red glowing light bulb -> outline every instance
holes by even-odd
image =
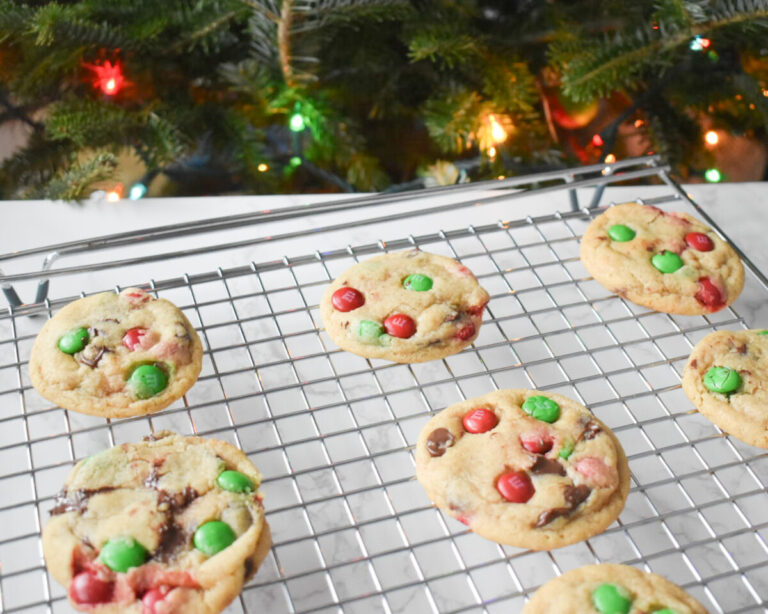
[[[86,67],[93,71],[96,76],[94,82],[94,86],[99,89],[105,94],[111,96],[117,94],[122,88],[126,82],[122,73],[121,65],[117,62],[113,65],[110,61],[106,61],[101,65],[86,65]]]

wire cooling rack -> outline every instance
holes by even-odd
[[[31,346],[45,318],[74,297],[66,296],[0,310],[0,604],[4,612],[71,612],[64,591],[45,571],[39,535],[55,496],[76,459],[164,428],[227,440],[244,449],[265,476],[266,509],[275,544],[259,572],[227,612],[507,612],[518,612],[538,586],[570,568],[596,562],[621,562],[661,574],[686,588],[713,612],[763,612],[768,598],[768,510],[766,453],[726,436],[694,410],[680,388],[680,373],[693,344],[713,330],[747,326],[734,308],[703,317],[672,316],[646,310],[606,291],[587,275],[578,258],[578,239],[597,211],[586,209],[445,231],[155,281],[135,280],[181,307],[198,330],[206,349],[201,377],[182,401],[153,416],[112,422],[51,407],[30,385],[26,367]],[[429,416],[452,403],[499,388],[517,387],[556,391],[581,401],[614,430],[629,458],[633,482],[625,510],[607,531],[584,542],[549,552],[533,552],[491,543],[433,508],[414,476],[413,445]],[[317,304],[328,282],[361,258],[414,246],[458,259],[473,270],[492,297],[477,342],[456,356],[427,363],[403,365],[361,358],[337,349],[323,331]],[[515,199],[527,188],[528,193],[593,185],[597,202],[601,187],[635,175],[620,166],[589,168],[516,180],[488,198]],[[639,167],[668,186],[670,194],[653,199],[653,204],[675,210],[698,209],[668,177],[656,159],[642,159]],[[768,295],[765,278],[748,263],[747,289],[765,299]],[[127,265],[125,260],[73,267],[58,274],[69,278],[85,271]],[[32,273],[0,278],[8,289],[11,280],[36,277]],[[57,249],[89,249],[84,242]]]

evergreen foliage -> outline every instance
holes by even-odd
[[[170,0],[0,0],[0,122],[21,121],[30,129],[29,143],[0,166],[0,197],[84,198],[94,183],[109,177],[120,151],[131,150],[145,163],[148,173],[164,172],[178,180],[178,193],[193,191],[183,179],[203,168],[225,178],[220,189],[253,192],[393,189],[411,182],[438,159],[453,160],[477,179],[573,163],[573,146],[565,144],[552,120],[550,103],[554,92],[578,104],[623,94],[628,108],[600,132],[610,147],[616,142],[618,121],[642,116],[655,150],[669,159],[683,177],[701,168],[700,115],[709,115],[717,125],[765,139],[768,122],[768,0],[659,0],[655,2],[496,0]],[[95,84],[94,66],[118,62],[126,81],[115,95],[105,95]],[[303,117],[305,129],[292,133],[288,124],[294,113]],[[707,37],[712,49],[692,49],[694,37]],[[257,170],[261,163],[269,164],[269,174]],[[508,138],[495,137],[500,127]]]

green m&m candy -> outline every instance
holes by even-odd
[[[141,365],[135,368],[128,379],[128,383],[133,389],[135,396],[139,399],[146,399],[156,395],[166,388],[168,381],[168,377],[164,371],[160,367],[151,364],[149,365]]]
[[[736,370],[725,367],[713,367],[708,370],[703,379],[703,383],[707,389],[713,392],[724,394],[729,394],[737,390],[742,382],[741,376]]]
[[[221,521],[209,521],[200,526],[194,533],[193,540],[194,547],[208,556],[212,556],[225,549],[233,543],[236,539],[236,535],[233,529],[228,525]]]
[[[102,548],[99,559],[110,569],[117,572],[126,572],[131,568],[140,566],[145,563],[148,555],[148,550],[132,537],[116,537],[108,540]]]
[[[768,335],[768,330],[763,330],[757,333],[760,335]]]
[[[596,610],[602,614],[628,614],[631,608],[632,602],[632,596],[625,588],[615,584],[605,583],[598,586],[592,593],[592,600]]]
[[[376,322],[369,320],[361,320],[358,325],[358,329],[357,334],[361,341],[369,343],[374,343],[378,342],[379,337],[384,333],[384,329],[382,325]]]
[[[607,233],[612,240],[618,242],[626,242],[635,238],[636,232],[628,226],[621,224],[617,224],[609,227]]]
[[[544,396],[531,396],[523,403],[522,408],[526,413],[539,420],[549,423],[555,422],[560,417],[560,406],[554,401]]]
[[[433,280],[428,276],[421,274],[410,274],[403,281],[403,287],[408,290],[418,291],[421,292],[430,290],[433,285]]]
[[[673,273],[682,267],[684,264],[681,257],[676,253],[664,250],[662,253],[655,254],[651,260],[653,266],[661,272],[666,274]]]
[[[69,331],[60,338],[57,345],[59,350],[67,354],[74,354],[82,350],[89,341],[89,334],[86,328],[77,328]]]
[[[232,470],[224,470],[217,478],[217,482],[218,486],[225,490],[233,492],[249,492],[253,490],[253,483],[251,479],[244,474],[240,472]]]
[[[558,456],[563,459],[568,459],[573,452],[574,448],[574,444],[571,442],[565,442],[559,452]]]

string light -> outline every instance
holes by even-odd
[[[764,89],[763,88],[762,93],[764,97],[768,97],[768,89]]]
[[[498,180],[502,180],[506,178],[505,175],[500,175],[495,178]]]
[[[300,166],[302,164],[302,160],[301,157],[297,156],[292,156],[289,162],[290,166],[295,168],[296,167]]]
[[[692,40],[689,47],[692,51],[702,51],[708,48],[711,44],[711,40],[700,36],[696,35]]]
[[[636,121],[635,119],[634,126],[635,128],[639,128],[643,126],[645,122],[641,119],[637,119]]]
[[[706,143],[713,146],[718,144],[719,140],[719,136],[717,132],[713,130],[710,130],[705,133],[705,139]]]
[[[604,157],[604,162],[610,164],[616,162],[616,156],[611,153]]]
[[[121,65],[118,61],[113,65],[110,61],[106,61],[101,65],[94,65],[86,64],[85,66],[96,74],[94,85],[104,93],[109,96],[116,95],[126,83],[122,71]]]
[[[722,174],[718,169],[714,168],[710,168],[705,171],[704,176],[706,181],[712,183],[719,183],[722,179]]]
[[[595,134],[592,138],[592,144],[596,147],[601,147],[605,144],[602,138],[599,134]]]
[[[503,126],[498,122],[493,114],[489,114],[489,121],[491,128],[491,135],[493,142],[497,144],[501,143],[505,141],[507,137],[507,133]]]
[[[106,198],[107,202],[117,202],[122,198],[122,194],[123,188],[122,184],[118,183],[112,190],[107,193]]]
[[[488,154],[491,159],[493,159],[496,157],[497,153],[496,147],[492,146],[488,149]]]
[[[268,169],[269,171],[269,166],[265,163],[260,163],[259,165],[258,163],[257,170],[260,172],[266,172]]]
[[[293,132],[302,132],[306,127],[306,123],[305,119],[301,113],[296,110],[291,116],[289,122],[289,129]]]
[[[130,189],[128,198],[134,201],[139,200],[145,196],[147,192],[148,188],[145,184],[141,182],[136,182]]]

